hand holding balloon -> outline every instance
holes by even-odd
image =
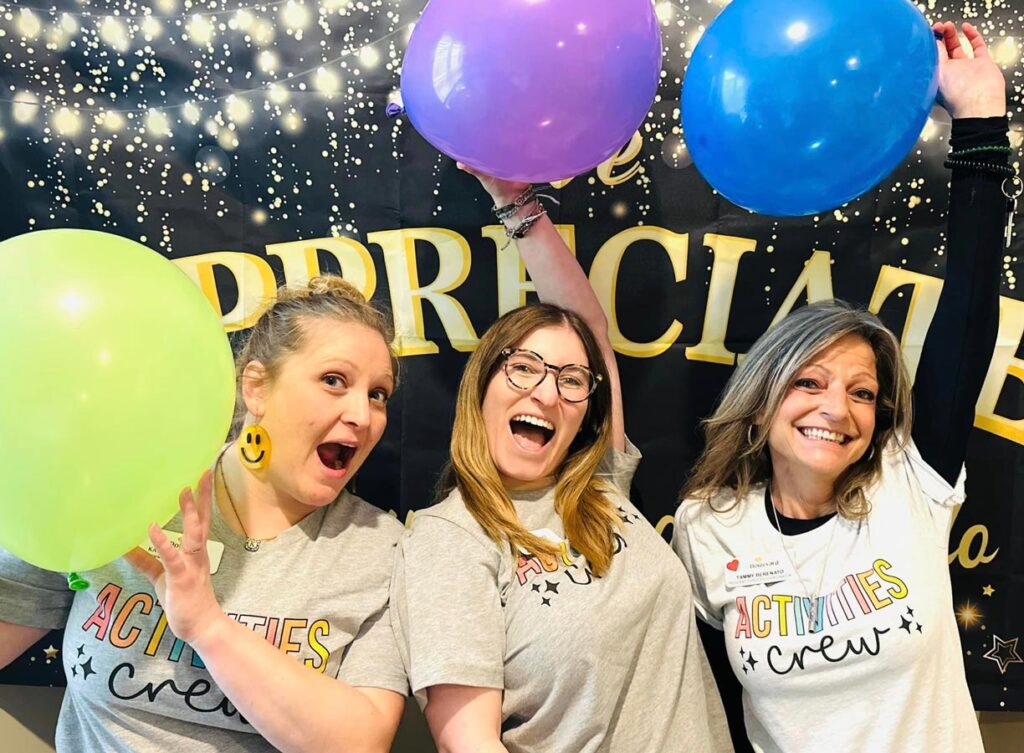
[[[511,203],[532,184],[523,182],[506,180],[492,176],[468,166],[461,162],[457,162],[457,167],[462,170],[477,178],[481,185],[494,201],[495,206],[500,207]]]
[[[950,21],[933,24],[932,29],[943,37],[938,42],[939,72],[938,102],[955,118],[1000,116],[1006,114],[1005,82],[1001,69],[990,57],[987,46],[979,31],[970,23],[962,23],[962,29],[973,50],[973,57],[969,57],[962,48],[955,25]]]
[[[128,562],[151,582],[174,635],[192,646],[226,617],[214,594],[210,574],[210,561],[207,547],[212,511],[212,475],[208,470],[202,476],[195,492],[186,487],[179,496],[183,534],[179,548],[172,545],[158,524],[152,524],[149,529],[149,538],[159,555],[159,560],[137,547],[124,556]]]

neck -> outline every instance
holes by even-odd
[[[547,476],[531,480],[522,480],[512,478],[499,474],[503,486],[509,493],[546,489],[555,485],[556,481],[556,476]]]
[[[834,496],[834,479],[792,473],[784,466],[774,466],[771,482],[772,503],[780,514],[793,519],[809,520],[831,514],[836,511]]]
[[[244,467],[239,459],[237,444],[232,442],[222,456],[220,472],[214,479],[217,486],[217,504],[222,517],[236,533],[256,539],[271,539],[299,522],[315,509],[277,490],[270,482],[265,471],[252,471]]]

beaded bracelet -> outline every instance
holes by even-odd
[[[1016,172],[1011,166],[964,160],[957,160],[948,158],[943,163],[945,168],[965,168],[990,173],[1007,178],[1015,176]]]
[[[988,152],[1009,154],[1012,150],[1010,146],[990,145],[967,148],[951,152],[947,158],[958,158],[973,154],[985,153]]]
[[[524,206],[530,202],[536,200],[536,192],[534,186],[530,185],[518,196],[510,203],[501,207],[493,206],[492,210],[499,220],[503,222],[512,217]]]

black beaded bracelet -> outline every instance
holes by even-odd
[[[946,157],[949,159],[954,159],[963,157],[971,154],[990,153],[1002,153],[1009,154],[1012,150],[1010,146],[992,145],[986,145],[967,148],[960,150],[953,151]]]
[[[945,168],[962,168],[975,170],[981,172],[986,172],[1007,178],[1016,175],[1015,170],[1009,166],[976,161],[962,160],[948,158],[943,162]]]
[[[530,185],[518,196],[510,203],[501,207],[493,206],[492,209],[499,221],[503,221],[512,217],[524,206],[536,198],[536,192],[534,186]]]

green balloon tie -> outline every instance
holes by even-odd
[[[77,573],[73,572],[69,572],[67,576],[68,586],[71,591],[80,591],[88,589],[90,585],[88,581],[83,578]]]

